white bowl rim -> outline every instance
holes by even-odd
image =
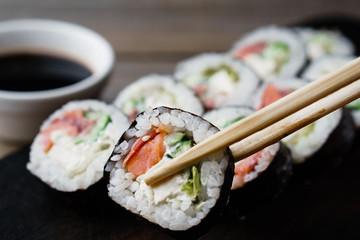
[[[18,19],[2,21],[0,23],[0,32],[4,31],[28,30],[29,28],[33,29],[50,30],[56,29],[56,26],[60,26],[71,29],[70,28],[78,30],[96,39],[104,46],[110,59],[110,64],[100,72],[94,73],[88,77],[80,81],[67,86],[46,90],[23,92],[19,91],[14,91],[0,90],[0,100],[21,100],[34,101],[46,99],[52,99],[60,97],[65,97],[82,91],[102,82],[111,72],[115,63],[115,54],[113,49],[109,42],[102,36],[98,33],[88,28],[77,24],[59,20],[45,19],[30,18],[28,19]],[[2,28],[5,26],[4,30]]]

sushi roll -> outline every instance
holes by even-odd
[[[198,115],[202,114],[204,110],[200,100],[196,97],[192,91],[180,83],[176,82],[172,77],[167,75],[152,74],[142,77],[128,86],[118,94],[113,104],[119,108],[129,117],[130,121],[134,120],[139,113],[145,111],[150,107],[152,108],[160,106],[165,106],[182,109]]]
[[[73,192],[79,190],[85,190],[100,180],[103,175],[103,168],[117,141],[121,135],[129,125],[127,118],[117,109],[102,102],[95,100],[84,100],[80,101],[72,101],[66,104],[60,109],[51,114],[43,123],[38,134],[35,138],[31,146],[30,155],[30,160],[27,164],[27,169],[34,175],[46,183],[52,188],[64,192]]]
[[[252,193],[247,196],[247,198],[251,198],[256,192],[262,195],[262,200],[265,195],[274,196],[281,192],[286,185],[292,173],[292,167],[290,153],[287,148],[279,142],[265,148],[262,150],[246,158],[235,163],[235,170],[231,190],[244,189],[251,189]],[[228,106],[222,108],[213,110],[205,113],[203,117],[221,129],[225,128],[247,116],[254,112],[254,109],[249,107],[235,106]]]
[[[317,59],[312,62],[303,72],[302,77],[311,80],[315,80],[325,75],[337,70],[355,58],[354,56],[345,56],[331,55],[329,56],[324,56]],[[356,128],[360,130],[360,100],[358,99],[345,106],[345,108],[349,110],[353,118]]]
[[[303,43],[297,34],[291,29],[274,25],[270,25],[255,29],[255,30],[247,34],[237,41],[229,52],[231,56],[242,60],[252,68],[260,77],[264,82],[277,77],[291,77],[296,75],[305,63],[306,59],[305,48]]]
[[[312,81],[317,79],[325,75],[337,70],[341,67],[353,60],[355,58],[353,55],[349,56],[334,55],[330,55],[328,56],[324,56],[317,59],[311,62],[307,68],[306,67],[301,75],[301,77]]]
[[[316,158],[330,157],[336,161],[349,149],[354,137],[354,127],[351,119],[343,109],[339,109],[325,116],[282,139],[282,142],[290,149],[293,161],[293,163],[298,164],[305,162],[307,159],[311,158],[317,160]],[[279,79],[263,85],[255,95],[254,107],[258,109],[264,107],[307,84],[308,82],[302,79],[287,79]],[[328,161],[327,165],[331,165]]]
[[[311,60],[313,60],[326,55],[336,55],[349,56],[354,54],[355,52],[354,46],[351,41],[340,32],[339,31],[320,29],[321,30],[309,28],[304,27],[294,28],[299,34],[304,43],[305,43],[307,56]]]
[[[198,95],[206,109],[214,109],[226,105],[245,104],[258,85],[259,81],[254,72],[240,61],[222,54],[212,53],[204,53],[183,61],[177,65],[174,75],[176,79],[194,91]]]
[[[200,235],[210,227],[210,223],[227,201],[234,171],[233,159],[229,149],[222,150],[206,158],[169,178],[155,186],[148,186],[143,179],[144,174],[150,169],[155,167],[164,162],[170,161],[177,156],[219,130],[216,127],[200,117],[181,110],[165,107],[159,107],[139,114],[128,130],[121,137],[105,167],[105,176],[107,180],[108,196],[124,208],[154,224],[174,236],[191,237]]]

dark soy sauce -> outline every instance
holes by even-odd
[[[1,76],[0,83],[0,90],[13,91],[37,91],[53,89],[71,85],[84,79],[91,75],[91,71],[83,65],[68,59],[49,55],[18,53],[19,54],[6,55],[0,56],[0,72]]]

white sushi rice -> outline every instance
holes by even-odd
[[[215,69],[221,66],[227,66],[238,75],[238,81],[235,83],[232,82],[224,71],[219,71],[210,77],[207,92],[208,95],[212,95],[215,102],[214,107],[216,108],[228,105],[235,105],[233,104],[242,105],[247,104],[248,99],[255,90],[259,83],[258,78],[254,72],[239,60],[237,60],[223,54],[213,53],[203,53],[181,62],[177,66],[174,74],[175,78],[191,88],[194,84],[204,78],[203,73],[209,69]]]
[[[245,117],[253,113],[254,112],[253,108],[245,106],[226,106],[221,108],[206,112],[203,116],[203,118],[207,120],[216,126],[221,129],[231,121],[240,117]]]
[[[157,223],[164,228],[176,231],[183,231],[199,224],[204,217],[209,213],[211,208],[215,205],[220,195],[221,188],[224,181],[224,174],[225,170],[228,166],[228,157],[223,150],[201,161],[198,168],[200,173],[201,193],[197,196],[198,200],[194,202],[194,197],[190,197],[187,193],[181,191],[181,185],[187,181],[188,174],[188,170],[179,173],[155,187],[148,186],[143,179],[144,174],[137,177],[130,174],[126,168],[122,168],[122,162],[125,157],[122,152],[116,153],[123,158],[118,161],[109,161],[105,171],[110,172],[110,181],[108,185],[108,193],[111,198],[120,205],[134,213],[138,214],[151,222]],[[168,132],[177,131],[184,132],[191,139],[198,143],[219,130],[200,118],[185,112],[181,112],[177,110],[168,111],[161,107],[159,112],[158,110],[152,111],[147,111],[143,114],[138,116],[136,120],[138,123],[135,128],[130,128],[127,132],[131,130],[143,132],[143,125],[138,122],[150,123],[152,118],[157,118],[160,123],[165,125]],[[134,142],[137,137],[132,136],[125,134],[123,140],[119,146],[129,146],[124,151],[129,152],[132,145],[128,142]],[[163,163],[172,159],[164,157],[158,164],[152,167],[153,170],[158,167]]]
[[[290,149],[294,164],[295,163],[301,163],[314,154],[325,144],[328,139],[330,135],[339,124],[342,116],[342,109],[339,109],[323,117],[312,123],[313,124],[311,132],[306,129],[310,127],[309,125],[305,127],[282,139],[282,142]]]
[[[301,163],[313,155],[325,144],[328,139],[330,135],[339,124],[342,116],[342,109],[339,109],[321,118],[305,127],[282,139],[282,142],[288,147],[291,152],[293,163]],[[262,100],[264,91],[268,84],[273,84],[277,89],[284,90],[296,90],[306,85],[309,82],[300,78],[280,78],[263,85],[254,96],[254,108],[260,108]]]
[[[232,185],[231,190],[234,190],[243,187],[248,183],[252,181],[258,177],[261,173],[265,171],[274,159],[276,155],[280,148],[280,143],[276,143],[274,144],[269,146],[263,149],[257,159],[257,162],[253,169],[248,173],[243,176],[243,177],[236,174],[235,174],[233,181]],[[243,160],[242,161],[236,162],[235,165],[235,173],[236,173],[236,168],[240,166],[241,165]]]
[[[144,98],[144,108],[141,112],[149,108],[154,108],[160,106],[165,106],[182,109],[198,115],[202,114],[204,110],[200,100],[196,97],[192,91],[180,83],[174,81],[172,77],[167,75],[151,74],[141,78],[129,85],[123,90],[119,92],[113,104],[121,109],[128,115],[135,108],[127,108],[125,103],[132,99],[137,99]]]
[[[257,73],[264,81],[267,81],[279,77],[290,77],[295,76],[304,64],[306,60],[305,47],[303,43],[295,32],[288,28],[274,25],[269,25],[267,26],[260,27],[248,33],[236,42],[229,52],[229,55],[235,57],[237,52],[241,49],[252,44],[259,42],[277,42],[277,41],[286,43],[290,49],[290,58],[281,68],[278,73],[274,73],[271,69],[273,68],[272,64],[267,62],[251,61],[248,62],[245,60]]]
[[[355,56],[348,56],[334,55],[330,55],[328,56],[324,56],[312,61],[302,74],[301,77],[312,81],[317,79],[337,70],[354,59],[355,59]]]
[[[330,30],[320,30],[309,28],[304,27],[294,28],[299,34],[301,38],[306,46],[306,50],[308,58],[312,60],[316,59],[325,55],[339,55],[346,56],[353,55],[355,51],[354,46],[349,39],[344,36],[343,34],[338,31]]]
[[[36,136],[31,146],[30,156],[30,160],[27,165],[27,169],[36,176],[53,188],[60,191],[71,192],[81,189],[85,189],[102,178],[104,166],[119,138],[129,125],[127,118],[117,109],[102,102],[95,100],[84,100],[80,101],[71,101],[53,113],[45,120],[39,130],[45,130],[53,120],[60,117],[66,112],[74,110],[97,111],[109,115],[111,120],[95,141],[90,144],[85,142],[76,144],[60,130],[53,131],[52,136],[58,135],[58,138],[51,149],[46,154],[42,141],[43,135],[40,133]]]

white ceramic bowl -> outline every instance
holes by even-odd
[[[84,27],[75,24],[53,20],[33,19],[23,19],[0,22],[0,55],[6,55],[14,53],[36,53],[59,56],[74,60],[82,64],[90,69],[92,73],[89,77],[71,85],[55,89],[39,91],[25,92],[8,91],[0,90],[0,140],[14,142],[27,142],[31,141],[38,131],[42,122],[51,113],[62,105],[71,100],[97,97],[102,87],[112,71],[115,61],[115,54],[110,44],[101,36],[95,32]]]

